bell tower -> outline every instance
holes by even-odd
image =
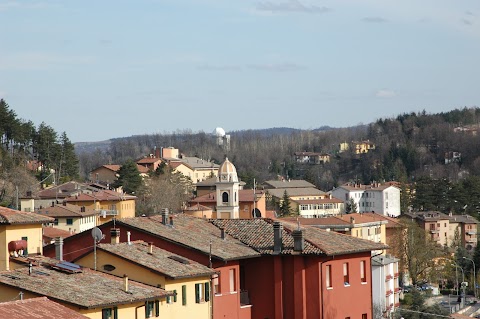
[[[230,219],[239,218],[239,181],[235,166],[226,158],[219,168],[216,184],[216,194],[217,202],[216,206],[217,214],[217,218],[221,218]]]

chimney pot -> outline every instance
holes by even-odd
[[[56,259],[60,261],[63,261],[63,239],[62,237],[59,237],[55,238],[55,251]]]
[[[67,202],[65,201],[64,200],[62,204],[64,205],[62,206],[67,206]]]
[[[162,223],[163,225],[167,225],[168,215],[168,208],[163,208],[162,211],[161,216],[162,214]]]
[[[351,224],[355,224],[355,218],[354,217],[350,217],[350,222]]]
[[[170,216],[169,219],[169,225],[173,227],[174,224],[173,217],[174,216]]]
[[[129,280],[127,275],[125,273],[123,277],[124,281],[124,288],[125,292],[128,292],[129,290]]]
[[[153,242],[150,242],[148,243],[149,251],[148,253],[151,255],[153,255]]]
[[[305,245],[304,236],[304,232],[301,230],[294,230],[292,233],[292,234],[294,241],[294,251],[298,252],[302,252],[304,249]]]
[[[118,228],[112,228],[110,231],[111,240],[111,244],[119,244],[120,242],[120,229]]]
[[[226,238],[225,233],[225,229],[224,228],[220,228],[221,234],[221,239],[225,240]]]
[[[273,248],[274,254],[280,254],[282,250],[283,243],[282,242],[282,237],[283,225],[279,222],[277,221],[273,223],[274,237],[274,246]]]

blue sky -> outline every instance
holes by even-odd
[[[72,141],[98,141],[116,137],[186,130],[212,132],[217,125],[229,130],[277,127],[281,126],[310,129],[325,125],[340,127],[372,122],[381,117],[391,117],[406,112],[426,110],[431,113],[445,111],[464,106],[480,106],[480,1],[408,0],[399,1],[375,0],[338,0],[334,1],[294,0],[251,1],[247,0],[104,0],[100,1],[42,0],[0,0],[0,95],[20,117],[38,124],[44,121],[58,132],[65,131]]]

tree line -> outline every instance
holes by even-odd
[[[7,206],[16,205],[17,192],[21,196],[28,191],[34,191],[41,183],[59,183],[79,178],[79,162],[72,143],[65,132],[59,134],[50,126],[43,122],[36,127],[32,121],[27,121],[19,118],[14,110],[8,105],[4,99],[0,99],[0,205]]]

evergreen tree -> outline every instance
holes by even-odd
[[[285,217],[291,215],[291,209],[290,205],[291,205],[290,199],[286,190],[285,189],[284,194],[281,200],[279,208],[280,215],[281,217]]]
[[[347,203],[345,207],[345,213],[349,214],[352,213],[356,213],[358,212],[358,208],[356,203],[355,202],[353,198],[350,198],[350,199]]]
[[[115,188],[121,187],[125,193],[132,194],[136,193],[138,189],[142,186],[143,180],[141,176],[136,163],[132,160],[127,160],[121,167],[118,172],[118,177],[116,181],[111,185]]]

